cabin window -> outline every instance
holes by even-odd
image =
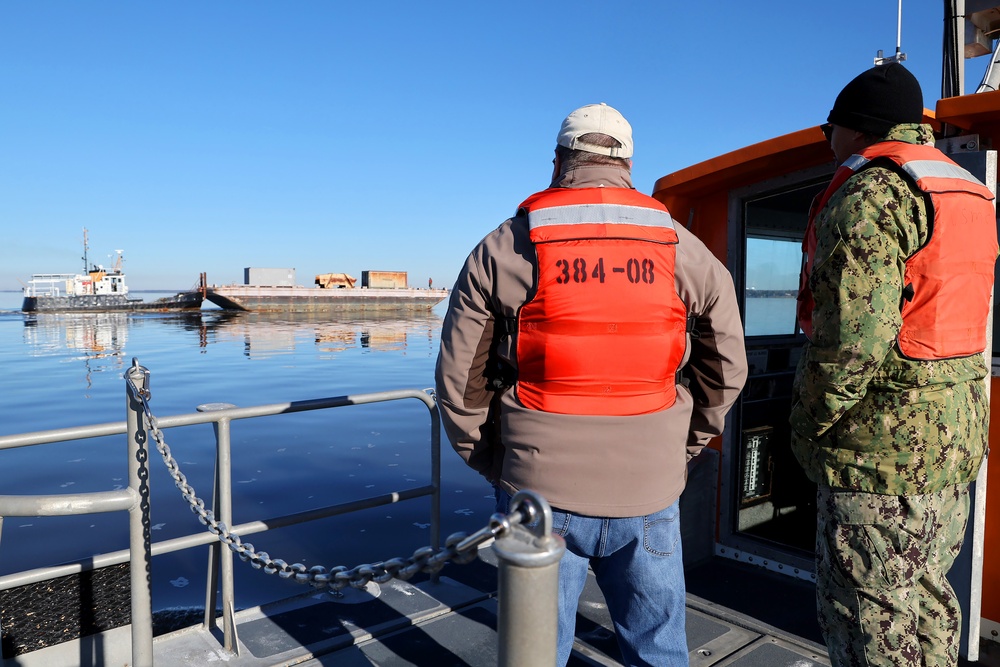
[[[776,335],[789,335],[797,333],[796,310],[796,299],[802,255],[801,240],[753,237],[748,237],[746,243],[746,281],[744,293],[745,307],[745,332],[747,336]]]
[[[720,543],[736,552],[808,571],[812,564],[815,539],[815,486],[805,476],[791,452],[789,417],[794,376],[805,338],[798,329],[796,303],[802,259],[802,243],[811,202],[825,187],[830,175],[830,165],[769,181],[730,193],[730,239],[742,253],[731,256],[738,292],[741,296],[750,375],[732,416],[731,443],[723,449],[721,461],[725,483],[722,492]]]

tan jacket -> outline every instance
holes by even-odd
[[[498,391],[489,383],[500,361],[516,369],[516,332],[503,335],[506,323],[533,294],[536,257],[524,215],[506,220],[472,251],[455,284],[443,326],[436,372],[437,395],[445,430],[454,447],[468,465],[511,494],[523,488],[540,493],[553,507],[584,515],[608,517],[642,516],[664,509],[678,499],[686,481],[686,462],[723,430],[725,416],[745,383],[747,371],[742,325],[732,280],[726,269],[696,237],[679,225],[675,275],[677,292],[695,319],[696,337],[689,336],[682,368],[690,386],[679,385],[675,405],[658,413],[621,417],[568,415],[529,410],[520,404],[513,389]],[[612,167],[582,167],[563,175],[552,187],[632,187],[628,171]]]

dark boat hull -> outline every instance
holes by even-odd
[[[121,294],[82,295],[72,296],[25,296],[22,305],[22,312],[130,312],[134,311],[147,312],[167,312],[200,310],[203,302],[203,294],[199,291],[180,292],[172,296],[150,301],[131,299]]]

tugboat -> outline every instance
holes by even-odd
[[[84,274],[34,274],[23,290],[22,312],[98,312],[121,311],[145,311],[164,312],[200,310],[204,299],[204,289],[195,289],[148,302],[130,297],[123,270],[123,250],[116,250],[117,256],[114,266],[109,270],[100,265],[92,265],[88,270],[87,251],[87,230],[84,228]]]

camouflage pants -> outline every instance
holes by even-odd
[[[819,620],[834,667],[905,666],[947,667],[957,665],[961,610],[946,576],[962,546],[969,509],[968,485],[951,486],[939,493],[910,496],[892,496],[831,489],[821,485],[818,492],[817,561],[817,604]]]

